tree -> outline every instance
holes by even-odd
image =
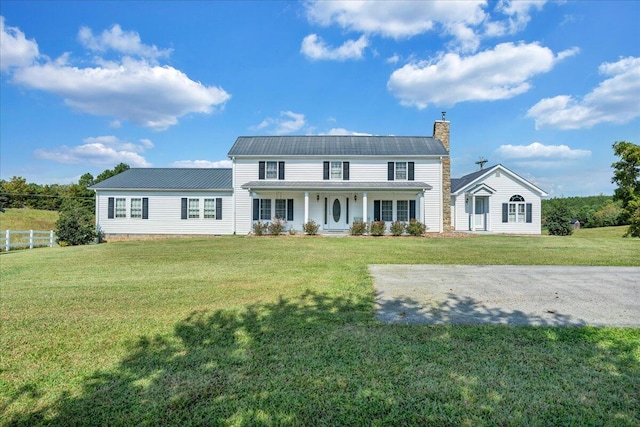
[[[60,212],[56,225],[57,230],[56,234],[58,243],[64,242],[69,245],[82,245],[90,243],[95,239],[97,235],[92,214],[85,209],[79,206],[70,205]]]
[[[612,182],[617,184],[618,186],[614,193],[614,200],[620,200],[622,203],[622,216],[630,225],[624,236],[640,237],[640,146],[626,141],[618,141],[613,144],[613,149],[616,156],[620,157],[619,161],[612,164],[614,171]]]
[[[570,213],[566,206],[562,205],[558,205],[550,210],[546,218],[546,223],[545,223],[550,235],[564,236],[571,235],[573,231],[571,223],[570,224],[571,218]]]
[[[124,163],[120,163],[111,170],[108,169],[104,171],[95,178],[94,184],[98,183],[118,174],[127,170],[130,169],[130,166]]]

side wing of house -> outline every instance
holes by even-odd
[[[258,221],[268,222],[277,217],[286,221],[286,227],[300,231],[305,222],[312,220],[319,224],[323,232],[337,231],[346,232],[354,221],[361,220],[370,223],[375,220],[384,220],[388,225],[394,221],[408,221],[414,218],[426,224],[429,232],[442,232],[442,155],[422,156],[383,155],[369,156],[343,154],[291,155],[234,155],[233,148],[229,155],[233,160],[236,226],[236,232],[241,235],[251,232],[253,224]],[[255,137],[253,143],[264,143],[261,139]],[[313,143],[313,137],[308,137],[309,143]]]
[[[470,177],[462,187],[456,188],[452,195],[452,213],[456,231],[488,231],[497,233],[520,234],[541,234],[541,198],[547,194],[532,183],[525,180],[501,165],[497,165],[482,173],[476,173],[468,175],[460,180]]]
[[[131,169],[90,187],[96,192],[96,224],[107,235],[217,235],[233,233],[234,210],[233,190],[231,183],[232,173],[230,169]]]

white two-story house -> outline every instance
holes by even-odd
[[[464,219],[465,208],[467,217],[476,218],[478,213],[468,209],[476,199],[486,201],[486,210],[498,203],[489,203],[490,196],[479,192],[476,182],[462,193],[451,193],[449,146],[449,122],[443,119],[434,123],[433,136],[335,136],[331,135],[238,137],[228,154],[232,162],[232,169],[199,169],[153,168],[131,169],[92,186],[96,193],[96,223],[106,235],[138,235],[143,234],[188,235],[247,234],[252,232],[254,222],[272,222],[275,217],[285,221],[286,228],[301,231],[303,224],[311,220],[319,224],[321,233],[347,232],[354,221],[408,222],[413,219],[423,222],[431,234],[456,229],[475,231],[477,224]],[[495,227],[498,232],[539,232],[541,190],[518,177],[517,184],[538,192],[535,197],[526,192],[530,206],[525,205],[524,224],[529,224],[535,217],[537,227],[519,227],[518,204],[512,227]],[[483,191],[488,188],[502,200],[507,194],[485,185]],[[474,192],[473,201],[466,197],[460,205],[455,196],[468,196]],[[488,219],[481,229],[491,231]],[[511,185],[505,191],[515,191]],[[454,180],[456,186],[463,181]]]

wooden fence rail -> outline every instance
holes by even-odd
[[[4,237],[0,238],[0,241],[5,240],[1,246],[7,252],[13,248],[27,248],[32,249],[35,247],[42,247],[47,246],[52,247],[56,244],[55,240],[56,236],[54,231],[28,230],[5,230]]]

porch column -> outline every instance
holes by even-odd
[[[368,201],[367,196],[367,192],[363,192],[362,200],[363,206],[362,210],[363,214],[363,222],[368,223],[367,206]]]
[[[416,216],[418,217],[420,222],[424,224],[426,219],[425,216],[425,211],[424,207],[425,199],[425,194],[423,191],[421,194],[420,192],[419,203],[419,208],[418,206],[419,211]]]
[[[309,193],[308,191],[304,193],[304,223],[302,224],[306,224],[308,222],[309,214]]]
[[[475,194],[472,194],[471,205],[471,225],[472,223],[471,231],[475,231]]]

